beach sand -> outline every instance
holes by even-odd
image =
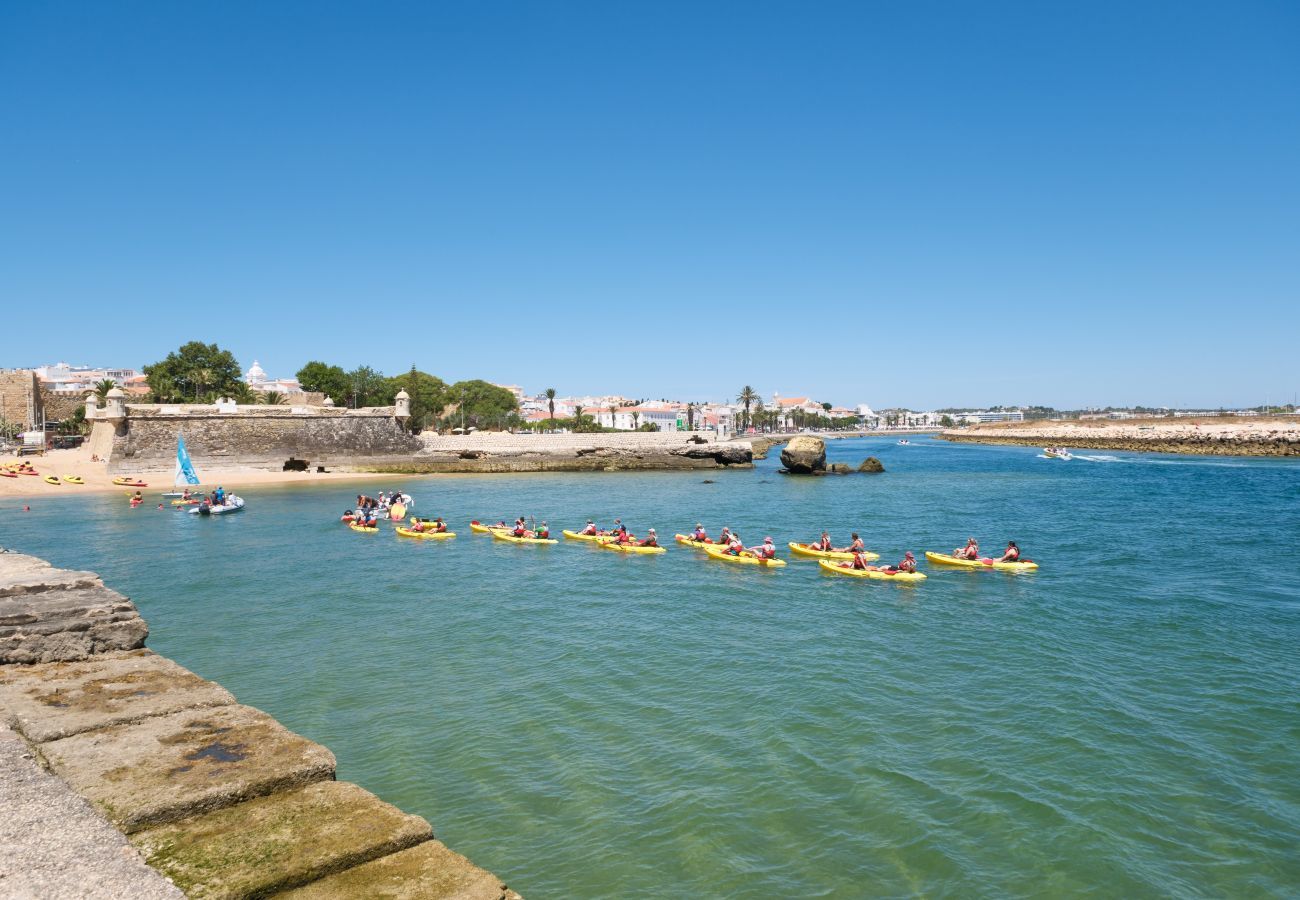
[[[66,496],[76,493],[130,492],[130,488],[113,484],[104,461],[92,461],[89,447],[48,451],[42,456],[24,458],[39,472],[38,476],[20,475],[16,478],[0,477],[0,498],[30,498]],[[326,473],[306,472],[283,472],[202,466],[199,470],[203,488],[211,489],[219,484],[227,488],[241,488],[262,485],[297,484],[313,484],[371,479],[386,479],[391,482],[396,476],[389,474],[363,473],[336,471]],[[143,490],[147,498],[172,489],[173,472],[150,471],[138,473],[148,486]],[[62,479],[67,476],[81,476],[85,485],[60,484],[52,485],[42,480],[45,475],[54,475]],[[0,457],[0,466],[19,461],[16,457]]]

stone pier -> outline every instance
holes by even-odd
[[[23,827],[0,827],[0,894],[49,898],[95,896],[165,897],[248,898],[284,895],[307,898],[454,898],[458,900],[517,900],[517,893],[435,839],[430,825],[353,784],[335,781],[335,759],[328,749],[291,732],[262,711],[240,704],[227,690],[144,648],[147,627],[130,600],[105,586],[94,573],[60,570],[34,557],[0,552],[0,809],[17,811]]]

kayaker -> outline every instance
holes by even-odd
[[[958,548],[953,551],[953,557],[961,559],[974,560],[979,558],[979,550],[978,543],[974,537],[970,537],[967,542],[964,548]]]
[[[580,533],[587,536],[595,536],[599,534],[599,530],[593,520],[588,519],[586,525]]]
[[[549,529],[547,524],[544,520],[540,525],[540,527],[536,532],[532,534],[532,537],[540,539],[549,539]]]
[[[830,552],[834,550],[828,531],[823,530],[819,539],[809,545],[810,549],[823,552]]]
[[[424,520],[419,518],[413,518],[408,530],[417,533],[423,533],[426,529],[426,525]]]
[[[616,518],[610,531],[602,533],[608,535],[616,535],[621,531],[626,531],[626,529],[619,518]]]
[[[851,543],[847,547],[836,549],[836,552],[847,552],[859,554],[865,551],[864,544],[858,533],[854,532],[851,535]]]
[[[701,523],[697,523],[690,537],[691,540],[702,543],[709,543],[710,541],[704,528]]]
[[[434,518],[430,529],[436,533],[447,533],[448,528],[444,520],[439,516]]]
[[[912,551],[907,551],[903,560],[898,563],[894,568],[896,572],[912,573],[916,573],[916,562],[915,557]]]
[[[733,532],[728,535],[727,552],[732,555],[739,556],[744,551],[744,547],[739,535]],[[724,527],[724,532],[727,530]]]
[[[728,526],[723,526],[721,530],[719,538],[717,542],[718,546],[728,547],[732,541],[733,536]]]
[[[528,532],[523,519],[517,519],[512,530],[512,535],[520,538],[528,536]]]
[[[853,553],[853,560],[845,567],[857,570],[870,570],[871,568],[869,561],[861,550]]]
[[[753,548],[748,548],[748,553],[756,558],[769,560],[776,558],[776,550],[772,537],[766,536],[763,544]]]
[[[638,542],[638,546],[647,547],[658,547],[656,532],[654,528],[648,528],[647,536],[643,541]]]
[[[1009,541],[1003,556],[996,561],[1003,562],[1017,562],[1020,558],[1020,551],[1015,541]]]

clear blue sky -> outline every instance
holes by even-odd
[[[723,399],[742,387],[873,405],[1097,404],[1232,405],[1292,399],[1300,378],[1300,5],[1293,2],[903,2],[23,3],[0,4],[0,307],[22,330],[0,325],[0,366],[56,361],[144,365],[189,339],[214,341],[282,376],[312,358],[397,372],[414,364],[450,380],[480,377],[562,392]]]

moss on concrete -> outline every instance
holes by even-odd
[[[478,867],[440,842],[434,840],[327,877],[281,895],[282,900],[348,900],[359,897],[381,900],[519,900],[519,895],[490,873]]]

